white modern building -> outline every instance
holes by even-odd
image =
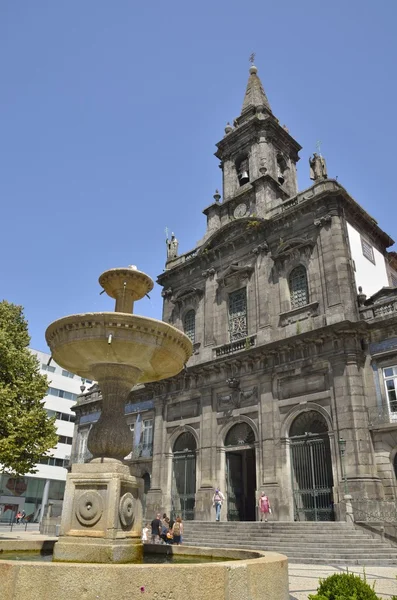
[[[49,386],[43,402],[49,416],[55,416],[58,436],[58,443],[37,466],[37,472],[23,477],[16,477],[4,474],[0,474],[0,496],[1,522],[11,521],[16,511],[23,510],[34,521],[41,521],[49,502],[53,504],[53,515],[59,514],[61,510],[67,472],[71,453],[75,416],[71,409],[84,386],[93,382],[84,380],[56,364],[48,353],[32,350],[40,362],[40,371],[48,376]]]

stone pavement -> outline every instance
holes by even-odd
[[[375,581],[375,591],[380,598],[390,598],[393,594],[397,594],[397,567],[386,567],[374,566],[358,567],[345,567],[325,565],[293,564],[289,564],[289,576],[290,600],[307,600],[309,595],[315,593],[318,586],[319,578],[325,578],[334,573],[348,572],[358,574],[362,577],[364,571],[367,581],[372,585]]]
[[[308,595],[316,592],[320,578],[326,578],[327,576],[337,572],[351,572],[363,575],[364,569],[367,581],[372,585],[375,581],[375,591],[382,598],[390,598],[393,594],[397,594],[397,567],[382,567],[378,566],[354,567],[345,567],[325,565],[301,564],[289,563],[289,576],[290,600],[308,600]],[[13,526],[12,532],[9,527],[0,526],[0,539],[14,539],[33,540],[37,541],[41,540],[56,539],[45,535],[40,535],[37,524],[30,524],[25,532],[25,526]]]

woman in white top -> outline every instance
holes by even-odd
[[[225,498],[221,491],[217,488],[213,496],[213,506],[215,507],[216,513],[216,521],[220,522],[220,515],[222,504],[225,499]]]

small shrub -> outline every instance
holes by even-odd
[[[341,574],[337,573],[330,576],[323,580],[321,580],[316,595],[309,595],[309,600],[380,600],[371,586],[363,579],[357,575],[346,573]]]

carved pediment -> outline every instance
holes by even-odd
[[[294,260],[299,261],[302,257],[309,258],[315,245],[315,241],[309,238],[292,238],[292,239],[282,242],[277,249],[272,255],[271,257],[276,266],[280,267]]]
[[[204,290],[199,288],[190,286],[182,289],[177,292],[172,299],[172,303],[182,305],[186,302],[190,302],[194,301],[196,302],[204,295]]]
[[[248,265],[240,266],[236,264],[231,264],[219,275],[218,279],[218,283],[226,286],[233,285],[238,282],[242,283],[243,282],[249,279],[250,276],[254,269],[252,266]]]
[[[371,305],[377,303],[382,303],[383,301],[387,301],[393,299],[397,299],[397,288],[393,287],[383,287],[377,292],[365,301],[365,305]]]
[[[266,226],[266,220],[256,217],[249,216],[234,220],[225,225],[213,233],[208,239],[200,248],[199,253],[200,255],[207,254],[212,250],[227,244],[234,244],[240,239],[252,239],[262,232]]]

